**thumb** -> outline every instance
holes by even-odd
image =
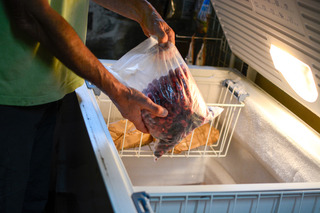
[[[153,116],[160,117],[166,117],[168,114],[168,110],[161,106],[156,104],[150,100],[147,105],[145,105],[144,109],[148,110]]]
[[[168,114],[168,110],[165,108],[160,106],[160,109],[158,109],[158,113],[156,115],[159,117],[166,117]]]

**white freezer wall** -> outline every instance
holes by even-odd
[[[240,115],[235,132],[233,137],[240,143],[247,148],[250,153],[275,177],[280,182],[320,182],[320,138],[319,134],[294,115],[279,103],[263,91],[258,88],[244,78],[242,81],[250,95],[245,101],[245,106]]]
[[[233,135],[235,142],[239,143],[247,149],[253,156],[260,163],[276,178],[278,182],[319,182],[320,189],[320,134],[311,128],[286,108],[265,92],[244,77],[236,74],[238,72],[220,68],[200,66],[189,66],[193,77],[202,85],[201,81],[206,81],[211,78],[218,78],[222,80],[229,78],[240,81],[244,86],[249,95],[244,101],[245,106],[242,110]],[[205,91],[203,88],[199,87],[206,101],[211,101],[213,97],[205,97],[214,94],[210,91]],[[217,159],[223,166],[224,160]]]

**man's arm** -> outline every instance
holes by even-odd
[[[133,122],[137,128],[143,132],[148,132],[141,118],[141,110],[146,109],[156,116],[166,116],[167,111],[159,105],[154,104],[151,100],[135,89],[129,88],[120,83],[114,76],[110,74],[100,62],[83,43],[74,30],[66,21],[66,20],[50,7],[47,0],[12,0],[7,2],[13,22],[23,31],[41,44],[45,46],[63,63],[77,74],[82,77],[92,82],[108,95],[119,109],[123,116]]]

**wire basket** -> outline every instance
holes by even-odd
[[[241,110],[245,105],[244,103],[239,101],[235,96],[235,92],[228,86],[222,86],[221,82],[216,82],[208,84],[208,81],[202,85],[201,82],[197,82],[199,89],[208,94],[204,95],[204,99],[208,100],[211,96],[218,97],[215,102],[206,102],[208,106],[216,106],[224,109],[222,113],[208,124],[210,127],[205,137],[202,137],[201,146],[194,148],[190,148],[193,146],[195,133],[196,130],[192,131],[190,139],[186,143],[188,147],[184,150],[176,153],[174,149],[163,155],[162,157],[224,157],[227,155],[229,147]],[[124,120],[117,108],[107,96],[101,93],[97,98],[98,104],[108,127],[113,123],[123,119],[123,125],[125,126],[120,129],[124,129],[121,141],[121,147],[118,149],[120,157],[154,157],[153,150],[154,150],[155,142],[148,143],[147,145],[143,145],[143,133],[139,132],[140,141],[137,141],[135,148],[124,149],[124,146],[128,131],[128,120]],[[217,141],[212,144],[208,144],[211,134],[210,134],[213,129],[219,131],[219,136]]]

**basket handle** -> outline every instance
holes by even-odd
[[[94,93],[96,96],[100,96],[101,92],[101,90],[93,84],[90,82],[86,80],[85,81],[86,85],[88,89],[92,89]]]

